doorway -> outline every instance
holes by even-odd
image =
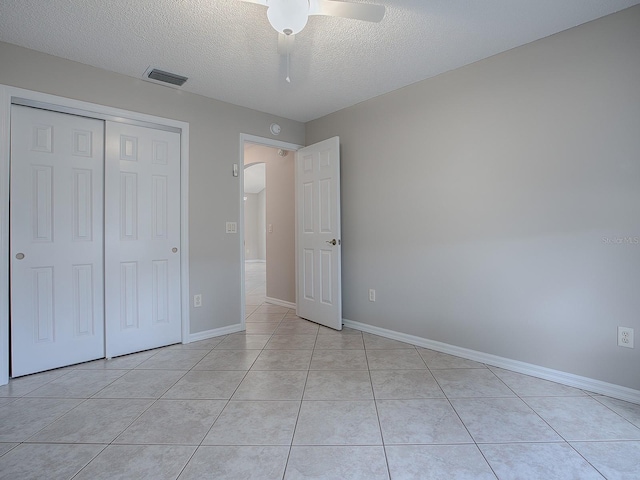
[[[262,261],[266,264],[265,275],[266,288],[261,293],[264,297],[262,301],[294,309],[296,304],[295,281],[295,215],[294,154],[288,150],[253,144],[246,144],[245,148],[244,163],[244,228],[244,243],[245,265]]]
[[[246,295],[245,304],[252,307],[260,305],[266,301],[266,256],[267,244],[266,199],[267,194],[266,175],[266,166],[265,162],[244,164],[244,242],[245,264],[245,289]]]
[[[295,193],[294,174],[295,152],[301,146],[264,138],[241,135],[241,159],[242,171],[240,238],[242,249],[242,304],[243,320],[260,305],[266,303],[289,309],[296,309],[295,270]]]

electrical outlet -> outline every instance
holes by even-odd
[[[369,289],[369,301],[371,302],[375,302],[376,300],[376,293],[374,289]]]
[[[197,308],[202,306],[202,296],[201,294],[197,294],[193,296],[193,305],[196,309]]]
[[[629,348],[634,348],[634,329],[629,327],[625,327],[619,326],[618,329],[618,346]]]

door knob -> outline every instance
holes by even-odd
[[[15,255],[17,260],[21,260],[25,258],[25,256],[23,253],[19,253]]]
[[[173,253],[177,253],[178,249],[177,247],[173,247],[172,250]]]
[[[327,244],[334,245],[334,247],[337,243],[337,240],[335,239],[330,240],[332,241],[326,241]]]

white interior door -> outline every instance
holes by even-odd
[[[10,219],[11,291],[11,332],[12,376],[18,376],[104,357],[103,274],[103,169],[104,161],[103,138],[104,122],[97,120],[20,106],[11,106],[11,184]]]
[[[342,330],[341,272],[340,187],[339,177],[340,169],[339,146],[339,137],[335,137],[299,150],[296,154],[296,198],[297,280],[297,315],[304,318],[337,330]]]
[[[106,356],[111,357],[181,342],[180,267],[180,137],[178,133],[106,121],[106,148],[105,189],[108,200],[105,206],[105,234]]]

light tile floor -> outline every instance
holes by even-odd
[[[97,361],[17,379],[0,388],[0,479],[298,479],[640,479],[640,406],[349,329],[336,332],[297,318],[289,309],[265,304],[258,264],[252,289],[248,289],[247,332],[185,345],[178,345],[113,359]]]

